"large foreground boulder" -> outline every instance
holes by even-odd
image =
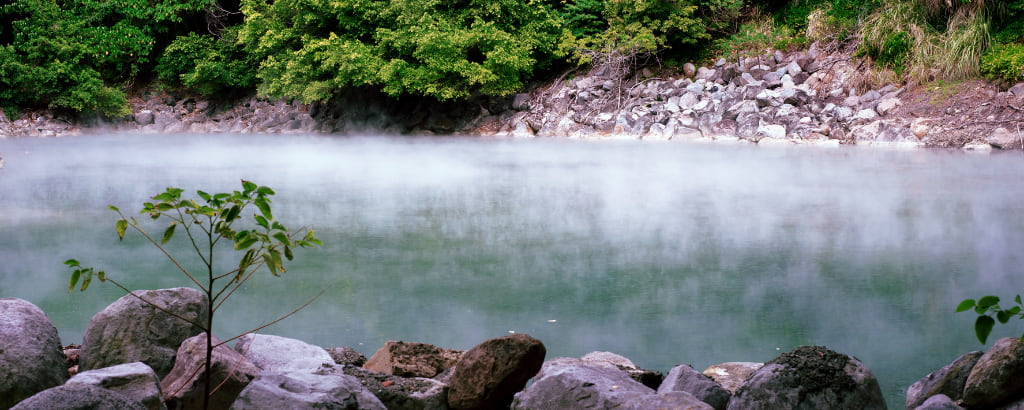
[[[941,369],[935,371],[910,386],[906,394],[906,409],[912,410],[924,404],[930,397],[941,394],[953,401],[960,400],[968,377],[975,365],[984,353],[979,351],[974,351],[963,355]]]
[[[304,371],[310,373],[315,371],[326,365],[332,365],[336,362],[325,349],[299,340],[279,336],[259,334],[247,334],[239,338],[234,349],[263,371],[272,371],[284,373],[292,371]]]
[[[207,318],[208,306],[202,293],[192,288],[174,288],[157,290],[140,290],[122,297],[94,316],[85,331],[80,359],[79,370],[83,371],[102,368],[125,363],[142,362],[148,365],[161,377],[166,376],[174,366],[176,352],[183,341],[202,332],[201,328],[164,311],[168,311],[194,322],[204,324]],[[164,310],[158,309],[150,304],[159,306]]]
[[[996,341],[993,345],[977,362],[967,378],[962,400],[966,408],[988,408],[1007,403],[1024,395],[1024,343],[1018,338],[1004,338]]]
[[[167,407],[171,409],[189,409],[202,408],[207,375],[204,370],[206,358],[206,334],[202,333],[183,342],[178,350],[174,368],[161,382],[161,388],[165,395]],[[210,378],[213,386],[219,386],[210,398],[210,408],[219,409],[227,408],[233,403],[240,393],[260,372],[258,368],[241,355],[225,345],[220,345],[212,351]],[[218,345],[221,341],[214,337],[213,345]]]
[[[143,410],[147,408],[120,393],[90,384],[74,383],[51,388],[43,391],[25,400],[10,409],[15,410],[67,409],[135,410]]]
[[[718,383],[709,377],[695,370],[689,365],[677,365],[671,369],[663,382],[656,391],[661,394],[673,391],[681,391],[689,393],[698,399],[708,404],[716,410],[724,410],[727,406],[732,394]]]
[[[855,358],[818,346],[802,346],[767,363],[751,376],[729,402],[728,409],[742,410],[757,409],[835,409],[866,410],[887,408],[877,380],[867,367]]]
[[[366,361],[363,367],[371,371],[405,377],[433,377],[454,366],[462,356],[463,351],[441,348],[430,344],[422,343],[395,341],[388,341]]]
[[[164,404],[159,380],[152,368],[140,362],[134,362],[101,369],[87,371],[77,374],[67,381],[67,384],[88,384],[104,388],[122,394],[133,402],[138,403],[150,410],[163,410],[167,408]]]
[[[486,409],[507,407],[513,398],[540,369],[544,361],[546,349],[541,341],[525,334],[515,334],[488,340],[465,352],[457,364],[449,382],[448,403],[454,409]]]
[[[511,408],[539,410],[553,409],[584,408],[606,409],[611,408],[634,409],[679,409],[709,410],[713,408],[685,392],[669,392],[663,395],[657,393],[652,389],[634,380],[625,372],[610,364],[571,358],[557,358],[545,362],[531,385],[521,392],[515,395]]]
[[[376,410],[386,410],[385,405],[354,377],[342,373],[329,368],[325,368],[315,372],[296,370],[282,372],[264,371],[243,389],[230,408],[234,410],[288,409],[319,409]]]
[[[62,384],[69,377],[57,330],[42,310],[31,303],[18,298],[2,298],[0,302],[0,409],[6,409],[39,392]]]

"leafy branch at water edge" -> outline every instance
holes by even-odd
[[[999,306],[1000,298],[996,296],[985,296],[976,301],[973,299],[966,299],[959,304],[956,310],[958,312],[963,312],[973,309],[979,316],[975,322],[975,332],[978,339],[982,344],[986,343],[987,338],[990,334],[997,320],[1001,323],[1005,324],[1012,318],[1016,316],[1023,320],[1024,318],[1022,299],[1018,293],[1014,299],[1016,306],[1004,309]],[[1024,340],[1024,334],[1020,337]]]
[[[127,217],[115,206],[108,207],[120,217],[114,225],[119,240],[123,240],[131,227],[158,249],[205,295],[209,308],[205,322],[187,319],[140,297],[107,275],[105,271],[83,266],[78,260],[70,259],[64,262],[72,271],[69,283],[69,293],[79,286],[81,291],[87,290],[94,276],[104,282],[109,282],[157,309],[190,323],[205,331],[207,343],[205,370],[209,375],[213,348],[242,336],[234,336],[214,346],[212,339],[214,314],[233,293],[239,289],[263,266],[275,277],[286,272],[284,260],[292,261],[295,248],[323,245],[312,228],[304,227],[291,232],[273,217],[270,197],[276,194],[271,188],[243,180],[241,191],[212,194],[196,190],[197,198],[182,198],[183,189],[171,187],[152,197],[153,202],[145,202],[140,212],[155,220],[169,221],[159,239],[147,232],[135,217]],[[193,272],[165,246],[177,233],[182,231],[204,272]],[[244,252],[237,262],[233,262],[218,272],[215,258],[224,254],[217,250],[227,247],[239,252]],[[298,309],[279,318],[242,334],[254,332],[290,316],[313,301],[316,296]],[[251,206],[256,208],[250,220],[244,217],[243,212]],[[211,392],[210,378],[206,377],[205,394],[207,401]],[[247,221],[251,222],[243,229],[240,225]]]

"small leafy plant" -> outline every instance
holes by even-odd
[[[170,221],[159,240],[149,234],[135,217],[127,217],[115,206],[108,207],[120,216],[114,226],[119,239],[123,240],[129,228],[135,230],[156,247],[206,296],[209,307],[206,322],[187,319],[140,297],[107,275],[105,271],[83,266],[78,260],[70,259],[64,262],[72,271],[69,283],[69,293],[79,286],[81,291],[87,290],[94,276],[102,282],[109,282],[157,309],[186,321],[204,330],[206,334],[206,359],[203,367],[209,376],[213,349],[220,345],[278,322],[307,306],[315,297],[290,313],[264,325],[214,345],[212,338],[214,315],[224,302],[261,268],[265,266],[274,277],[285,273],[284,260],[292,260],[294,248],[323,245],[315,236],[313,228],[304,227],[291,232],[273,217],[270,198],[275,193],[271,188],[243,180],[241,191],[212,194],[197,190],[198,199],[182,197],[183,189],[171,187],[164,192],[152,197],[153,202],[145,202],[140,213],[148,215],[153,221],[162,219]],[[164,246],[181,230],[201,263],[204,272],[192,272]],[[243,254],[237,263],[232,263],[226,272],[218,272],[214,263],[219,249],[227,246]],[[239,226],[247,219],[243,213],[250,206],[257,208],[245,230]],[[208,408],[212,381],[206,376],[205,385],[204,409]]]
[[[1016,316],[1024,320],[1022,299],[1019,294],[1013,299],[1016,305],[1009,308],[1002,308],[999,306],[1000,298],[996,296],[985,296],[976,301],[973,299],[967,299],[963,301],[957,306],[956,311],[961,312],[967,311],[973,309],[979,316],[975,322],[975,332],[978,339],[984,345],[997,320],[1001,323],[1005,324],[1012,318]],[[1022,340],[1024,340],[1024,335],[1021,336]]]

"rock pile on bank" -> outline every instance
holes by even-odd
[[[20,299],[0,299],[0,399],[0,409],[65,408],[70,405],[86,408],[133,409],[187,409],[201,406],[204,380],[208,377],[220,386],[211,398],[211,408],[482,409],[620,408],[625,409],[882,409],[886,408],[877,380],[867,367],[853,357],[818,346],[803,346],[766,363],[724,363],[699,372],[688,365],[676,365],[667,375],[638,368],[629,359],[609,352],[594,352],[579,358],[562,357],[545,360],[546,350],[541,341],[521,333],[488,340],[465,352],[423,344],[390,341],[369,359],[348,348],[325,349],[294,339],[262,334],[246,334],[231,348],[224,344],[214,349],[211,374],[204,372],[206,334],[193,331],[191,326],[174,326],[175,337],[139,337],[158,330],[144,325],[167,314],[153,309],[128,316],[130,294],[105,309],[94,321],[109,316],[124,318],[124,326],[104,340],[86,339],[81,349],[115,359],[117,352],[138,350],[124,343],[148,344],[148,351],[160,352],[160,346],[176,349],[169,373],[163,375],[153,369],[167,362],[161,355],[145,356],[124,355],[101,368],[83,371],[69,378],[56,330],[40,309]],[[1024,346],[1019,339],[1001,339],[987,353],[971,352],[909,387],[907,409],[1018,408],[1024,405]],[[155,302],[183,293],[181,288],[136,292]],[[173,313],[186,316],[204,308],[187,302],[168,305]]]
[[[799,143],[922,146],[950,146],[1023,148],[1008,130],[1024,124],[1024,83],[1003,92],[992,92],[976,107],[950,107],[939,113],[936,108],[946,101],[920,102],[920,96],[907,97],[905,88],[890,83],[876,89],[860,90],[853,80],[857,69],[848,54],[825,53],[816,42],[808,51],[788,53],[779,51],[734,62],[721,59],[711,67],[684,66],[682,76],[626,81],[608,77],[600,70],[526,94],[517,95],[512,107],[519,112],[507,112],[484,120],[501,135],[520,137],[601,137],[662,140],[737,140],[755,143]]]

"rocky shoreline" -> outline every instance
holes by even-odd
[[[205,377],[219,385],[211,397],[212,409],[309,408],[382,409],[553,409],[557,408],[684,409],[887,409],[875,376],[857,358],[819,346],[801,346],[766,363],[733,362],[714,365],[700,373],[688,365],[675,365],[667,375],[636,367],[629,359],[610,352],[592,352],[580,358],[547,358],[544,343],[526,334],[514,334],[488,340],[466,351],[445,349],[427,344],[389,341],[368,359],[347,346],[326,349],[289,338],[260,334],[244,334],[231,349],[226,343],[214,348],[209,376],[203,370],[206,337],[200,328],[177,317],[203,320],[207,308],[203,294],[189,287],[135,292],[114,302],[91,319],[81,346],[61,347],[57,330],[39,307],[15,297],[0,300],[0,409],[75,408],[134,409],[187,409],[200,407]],[[1024,408],[1024,340],[1009,337],[996,342],[988,352],[970,352],[908,387],[905,408],[918,410],[1002,408]],[[158,310],[141,299],[164,307]]]
[[[409,134],[638,139],[649,140],[719,140],[757,143],[844,144],[913,147],[949,147],[979,150],[1024,148],[1024,82],[1002,91],[991,84],[973,80],[938,89],[887,84],[872,88],[864,65],[847,50],[835,50],[817,42],[805,51],[787,53],[779,51],[730,62],[722,59],[707,68],[686,64],[682,73],[661,76],[647,69],[623,79],[600,67],[569,79],[560,79],[509,98],[477,98],[465,103],[438,102],[415,98],[393,99],[369,89],[355,89],[328,102],[311,104],[254,98],[221,102],[147,91],[131,99],[132,115],[116,121],[90,120],[79,122],[48,112],[28,112],[12,122],[0,114],[0,136],[59,136],[95,132],[170,133],[236,133]]]

